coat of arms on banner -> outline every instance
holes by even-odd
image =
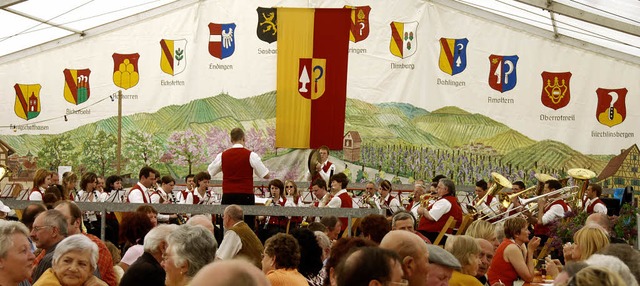
[[[517,55],[509,56],[489,55],[490,67],[488,83],[489,83],[490,87],[497,91],[504,92],[508,91],[514,88],[517,82],[516,68],[517,62],[519,58]]]
[[[74,69],[65,69],[63,72],[65,80],[64,93],[64,97],[66,101],[73,104],[78,105],[85,102],[89,99],[90,95],[90,91],[89,78],[91,71],[90,69],[82,69],[78,70]]]
[[[555,110],[565,107],[570,102],[570,79],[572,74],[568,72],[559,73],[547,72],[546,71],[542,73],[543,86],[541,96],[541,100],[544,105]]]
[[[15,84],[14,87],[16,94],[16,98],[14,108],[15,114],[19,117],[28,120],[32,119],[38,116],[41,110],[40,94],[41,86],[40,84]]]
[[[112,55],[114,62],[113,81],[115,85],[124,89],[128,89],[136,85],[139,81],[138,61],[140,57],[139,53],[132,54],[121,54],[115,53]]]
[[[174,76],[184,71],[186,67],[186,46],[187,42],[185,39],[175,40],[162,39],[160,42],[161,53],[160,66],[162,71],[170,75]]]
[[[392,54],[400,58],[406,58],[414,54],[417,49],[417,32],[418,22],[414,21],[415,22],[390,22],[391,29],[390,50]]]
[[[369,15],[371,8],[370,6],[349,6],[345,5],[344,8],[352,9],[350,17],[351,22],[350,31],[350,41],[355,43],[363,40],[367,38],[370,32]]]
[[[622,123],[626,117],[626,106],[625,101],[628,90],[625,88],[613,89],[597,88],[596,93],[598,98],[598,102],[596,110],[596,119],[602,124],[611,127]]]
[[[277,41],[277,8],[271,8],[257,7],[258,20],[257,31],[257,35],[259,39],[268,43],[272,43]]]
[[[326,59],[308,58],[299,58],[299,65],[298,92],[304,97],[308,99],[314,100],[320,97],[324,94],[325,90],[326,66]]]
[[[439,68],[444,72],[450,75],[455,75],[464,71],[466,67],[467,63],[466,54],[466,50],[468,43],[468,39],[465,38],[459,39],[439,38],[440,45]]]
[[[233,23],[224,24],[210,23],[208,26],[210,33],[208,48],[210,54],[215,57],[221,59],[227,58],[233,54],[235,49],[235,41],[234,34],[235,36],[236,25]]]

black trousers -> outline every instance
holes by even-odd
[[[230,193],[232,194],[223,194],[221,202],[222,205],[229,205],[233,204],[240,205],[255,205],[255,196],[252,194],[236,194]],[[247,225],[253,229],[255,229],[255,216],[249,216],[245,215],[244,220]]]

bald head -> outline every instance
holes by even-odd
[[[201,226],[208,230],[213,234],[214,234],[214,227],[212,222],[211,219],[204,215],[197,215],[192,217],[187,221],[188,226],[189,225],[196,226]]]
[[[242,259],[233,259],[231,260],[215,261],[202,268],[195,276],[189,285],[194,286],[266,286],[270,285],[263,272],[254,265]]]
[[[611,230],[611,222],[607,214],[599,213],[593,213],[587,217],[586,222],[585,220],[585,225],[590,224],[595,224],[600,226],[606,230],[608,232],[612,231]]]
[[[395,251],[402,257],[409,256],[414,256],[419,253],[425,253],[428,260],[428,250],[424,241],[417,235],[408,231],[400,230],[393,230],[386,234],[382,240],[379,246],[383,248]]]

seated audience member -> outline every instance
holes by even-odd
[[[628,266],[635,278],[640,285],[640,251],[636,250],[632,246],[628,244],[617,243],[613,243],[600,251],[600,254],[615,256],[624,262]]]
[[[479,238],[475,238],[476,241],[481,249],[481,252],[479,256],[480,260],[480,264],[478,268],[477,274],[475,276],[480,282],[483,285],[488,285],[488,279],[486,274],[493,259],[495,252],[494,247],[492,243],[485,239]]]
[[[19,222],[0,220],[0,285],[15,286],[30,278],[33,270],[33,264],[35,257],[31,249],[31,245],[28,239],[29,232],[26,226]]]
[[[585,260],[598,251],[609,245],[609,238],[605,231],[598,225],[591,224],[583,227],[574,234],[573,239],[573,244],[566,244],[563,249],[564,258],[566,262],[573,261],[581,261]],[[557,276],[559,271],[558,266],[561,266],[560,261],[551,259],[547,257],[545,265],[547,270],[547,274],[554,278]]]
[[[328,229],[325,225],[319,222],[312,222],[306,227],[310,230],[314,231],[320,231],[326,234],[326,233]]]
[[[624,285],[631,286],[638,286],[638,282],[633,275],[630,268],[621,260],[615,256],[598,254],[594,254],[588,259],[585,262],[590,266],[604,267],[616,273],[621,277],[624,282]]]
[[[190,284],[190,286],[270,286],[270,284],[261,270],[253,265],[249,262],[242,259],[230,259],[232,260],[217,261],[209,264],[200,270],[193,279]]]
[[[449,238],[445,245],[445,249],[456,257],[462,266],[460,271],[454,270],[452,277],[449,282],[449,285],[474,286],[483,286],[475,277],[477,274],[480,263],[479,257],[481,252],[481,249],[473,237],[465,235],[457,235]]]
[[[73,201],[59,201],[55,208],[57,210],[63,214],[68,224],[67,228],[69,236],[77,234],[82,234],[87,237],[98,246],[98,254],[97,268],[99,271],[100,278],[110,286],[115,286],[117,285],[115,273],[113,269],[113,264],[110,253],[103,241],[99,238],[93,235],[87,233],[83,233],[81,229],[82,223],[82,213],[78,206]]]
[[[213,235],[203,227],[186,225],[181,225],[167,237],[167,247],[161,264],[166,272],[165,284],[168,286],[181,286],[188,285],[189,282],[200,269],[215,259],[217,244]]]
[[[407,280],[409,286],[427,286],[427,276],[429,272],[429,254],[427,244],[417,235],[407,231],[398,230],[394,230],[385,235],[380,244],[380,248],[388,249],[397,253],[402,259],[403,278]]]
[[[609,236],[610,243],[621,243],[628,244],[624,239],[617,238],[615,232],[612,231],[611,221],[608,215],[600,213],[593,213],[586,218],[585,225],[596,224],[602,227],[606,231]]]
[[[144,238],[144,253],[130,265],[128,271],[125,272],[120,282],[120,286],[135,286],[139,285],[158,286],[164,286],[166,276],[165,271],[161,265],[167,244],[166,238],[179,227],[176,225],[171,224],[169,225],[161,225],[151,230]]]
[[[379,244],[383,238],[390,230],[390,226],[388,221],[385,216],[377,214],[371,214],[364,217],[361,222],[360,227],[363,237],[371,240]]]
[[[118,265],[126,272],[129,266],[135,262],[144,252],[143,242],[145,237],[154,226],[147,215],[141,212],[124,213],[120,226],[121,228],[119,232],[121,239],[125,245],[125,251],[119,264]]]
[[[201,215],[195,215],[190,218],[187,222],[188,225],[197,226],[201,226],[208,230],[213,234],[215,235],[213,222],[212,222],[211,218],[206,215],[199,214]]]
[[[466,235],[476,238],[484,239],[492,243],[494,247],[494,250],[497,249],[500,244],[500,242],[497,237],[497,224],[493,224],[487,221],[483,220],[475,220],[470,224],[465,232],[465,236]]]
[[[22,212],[22,216],[20,220],[31,232],[32,228],[32,227],[36,217],[41,213],[46,211],[47,209],[43,204],[39,203],[31,203],[26,207],[24,208]]]
[[[308,229],[302,228],[291,230],[291,235],[297,240],[300,247],[300,262],[297,268],[299,273],[303,275],[306,278],[309,285],[320,286],[323,284],[325,276],[321,276],[320,270],[324,267],[322,257],[323,251],[318,242],[314,233]]]
[[[532,282],[534,275],[533,253],[540,244],[540,238],[536,237],[529,239],[530,232],[528,228],[528,223],[526,219],[521,217],[515,217],[505,220],[504,227],[505,238],[496,251],[487,275],[489,279],[489,284],[493,285],[497,282],[501,282],[508,286],[512,286],[514,281],[519,278],[527,282]]]
[[[448,286],[454,270],[461,270],[461,265],[457,258],[447,251],[437,245],[428,244],[427,246],[429,254],[429,271],[427,275],[426,285],[431,286]]]
[[[426,243],[431,244],[431,241],[419,232],[415,231],[415,219],[412,214],[406,211],[400,211],[395,213],[391,221],[392,222],[391,229],[394,230],[403,230],[408,231],[417,235]]]
[[[297,268],[300,262],[300,248],[296,239],[292,236],[288,234],[279,233],[266,240],[265,245],[264,253],[262,261],[262,270],[266,275],[272,286],[290,286],[309,285],[305,277],[298,272]]]
[[[37,286],[51,286],[55,285],[66,286],[95,285],[108,285],[106,282],[102,281],[93,275],[95,269],[96,271],[98,256],[98,247],[91,239],[84,235],[80,234],[75,234],[66,238],[59,243],[54,253],[52,266],[32,285]]]
[[[118,285],[124,273],[124,270],[118,265],[121,260],[121,253],[120,249],[111,242],[106,240],[105,244],[111,255],[112,259],[113,267],[116,278]]]
[[[341,230],[342,222],[337,217],[333,216],[326,216],[321,218],[320,223],[322,223],[327,229],[326,233],[331,240],[334,241],[338,239]]]
[[[158,212],[153,206],[144,204],[138,207],[136,210],[137,213],[141,213],[147,215],[152,224],[153,227],[157,226],[158,222],[157,215],[158,217]]]
[[[57,246],[68,234],[68,224],[64,215],[60,212],[56,210],[48,210],[41,213],[36,217],[31,230],[30,236],[36,247],[42,250],[34,262],[34,269],[31,277],[33,281],[37,281],[44,272],[51,267],[54,253]]]
[[[336,271],[337,285],[361,286],[376,285],[394,285],[402,284],[406,285],[407,281],[403,279],[402,263],[397,253],[393,251],[377,247],[365,247],[356,250],[349,254],[346,259],[339,264]]]
[[[325,264],[330,255],[331,249],[331,241],[327,235],[324,232],[320,231],[314,231],[314,234],[318,243],[318,244],[322,249],[322,257],[323,265]]]
[[[583,286],[599,285],[600,286],[611,286],[626,285],[618,274],[604,267],[589,266],[579,271],[574,277],[569,280],[568,285]]]
[[[224,237],[216,254],[218,259],[227,260],[238,257],[242,257],[247,259],[257,267],[261,268],[261,258],[264,248],[261,242],[255,233],[244,221],[243,209],[237,205],[230,205],[225,208],[223,218],[223,225],[226,231]]]
[[[377,246],[373,241],[361,238],[362,237],[348,237],[346,238],[342,238],[333,243],[331,250],[330,256],[325,264],[325,271],[327,275],[325,280],[324,285],[335,285],[337,282],[335,275],[336,268],[341,260],[349,253],[354,250],[358,248],[370,246]]]
[[[563,271],[557,275],[553,282],[553,285],[567,285],[568,281],[580,270],[589,266],[586,262],[569,262],[563,269]]]

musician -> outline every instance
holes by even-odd
[[[255,197],[253,189],[253,173],[260,178],[269,179],[269,171],[263,163],[259,155],[245,148],[245,134],[243,130],[239,128],[233,128],[230,133],[230,138],[233,146],[217,155],[213,162],[208,167],[208,171],[212,178],[221,171],[223,174],[222,188],[223,192],[221,204],[226,205],[236,204],[239,205],[255,205]],[[245,221],[250,227],[255,225],[255,216],[245,216]]]
[[[514,197],[511,199],[511,203],[505,212],[505,217],[513,215],[518,212],[521,208],[519,208],[521,206],[519,197]],[[512,194],[518,193],[525,190],[527,188],[526,187],[523,181],[516,181],[512,183]],[[518,208],[518,209],[514,210],[514,208]]]
[[[541,243],[545,244],[549,234],[549,230],[548,225],[552,222],[564,218],[565,213],[572,210],[562,198],[560,193],[549,196],[540,198],[538,201],[538,212],[537,223],[534,229],[534,235],[541,237]],[[560,182],[556,180],[548,180],[544,183],[543,194],[546,194],[563,188]]]
[[[402,206],[400,202],[396,197],[391,195],[392,187],[392,183],[387,180],[383,180],[380,184],[380,197],[379,202],[382,208],[386,209],[386,213],[387,217],[391,217],[396,211],[402,210]]]
[[[333,192],[336,192],[332,199],[328,202],[328,207],[333,208],[353,208],[353,202],[351,196],[346,189],[349,181],[347,177],[344,173],[339,173],[332,176],[330,180]],[[348,218],[344,217],[340,217],[341,225],[341,231],[343,232],[348,226]]]
[[[139,182],[131,188],[127,197],[127,202],[134,203],[144,203],[146,204],[150,202],[148,190],[152,185],[156,178],[155,170],[148,166],[146,166],[140,169],[139,176]]]
[[[195,175],[194,179],[196,187],[193,192],[193,204],[209,204],[212,199],[212,194],[208,189],[211,178],[210,174],[206,172],[200,172]]]
[[[99,202],[99,198],[98,194],[96,190],[97,182],[97,175],[92,172],[86,172],[82,177],[80,183],[81,190],[79,191],[75,201],[88,202]],[[87,229],[87,232],[94,235],[100,235],[100,221],[98,221],[98,217],[94,211],[85,211],[82,217],[84,225]]]
[[[154,190],[150,195],[150,199],[151,203],[156,204],[167,204],[171,203],[173,199],[173,195],[172,191],[175,185],[175,180],[170,176],[163,176],[160,180],[161,187]],[[177,214],[157,214],[157,221],[165,223],[173,219],[177,218]]]
[[[326,181],[329,181],[330,177],[335,171],[335,165],[329,161],[329,148],[323,145],[318,149],[319,159],[319,163],[317,163],[315,167],[316,169],[316,173],[311,179],[312,182],[320,178]]]
[[[266,222],[261,233],[260,238],[263,242],[270,237],[278,233],[285,233],[288,222],[288,218],[284,216],[272,216],[274,215],[266,217]],[[282,181],[278,179],[274,179],[269,182],[268,188],[270,192],[271,196],[271,202],[270,206],[277,207],[284,207],[287,201],[286,197],[283,196],[284,185]]]
[[[456,221],[456,227],[458,227],[462,220],[462,209],[455,194],[455,184],[449,179],[445,178],[440,180],[437,187],[437,192],[439,199],[432,205],[425,208],[421,206],[418,209],[418,214],[422,216],[418,225],[418,230],[431,241],[435,241],[439,233],[442,229],[449,217],[453,217]],[[443,243],[446,241],[446,235],[443,239]],[[447,232],[451,233],[451,229]]]
[[[599,197],[600,197],[602,192],[602,188],[600,185],[592,183],[587,188],[585,197],[582,202],[583,210],[589,214],[598,213],[607,214],[607,208],[605,204],[601,201]]]
[[[193,192],[195,186],[194,179],[195,175],[194,174],[190,174],[185,177],[186,189],[191,192]]]
[[[477,205],[477,210],[480,216],[493,216],[497,215],[500,211],[500,205],[498,199],[491,195],[487,196],[484,202],[478,202],[484,198],[487,193],[488,189],[488,185],[485,180],[481,179],[482,180],[477,181],[475,185],[475,190],[476,198],[474,201],[474,205]]]
[[[285,207],[303,207],[305,206],[303,202],[300,194],[294,181],[290,180],[285,180],[285,184],[286,202]],[[290,228],[297,228],[302,222],[302,217],[298,216],[294,216],[290,218],[291,223]]]
[[[322,179],[317,179],[312,183],[311,190],[311,191],[315,199],[313,206],[318,207],[325,207],[329,202],[330,199],[331,201],[332,196],[331,194],[327,192],[327,188],[326,181]]]
[[[33,187],[28,196],[28,200],[33,201],[42,201],[44,193],[46,189],[50,185],[51,181],[51,172],[44,169],[38,169],[35,173],[33,181]]]
[[[417,180],[415,183],[414,188],[413,197],[409,204],[407,205],[406,210],[413,214],[414,218],[419,216],[418,215],[418,208],[421,204],[421,198],[425,193],[426,189],[425,185],[424,180]]]

